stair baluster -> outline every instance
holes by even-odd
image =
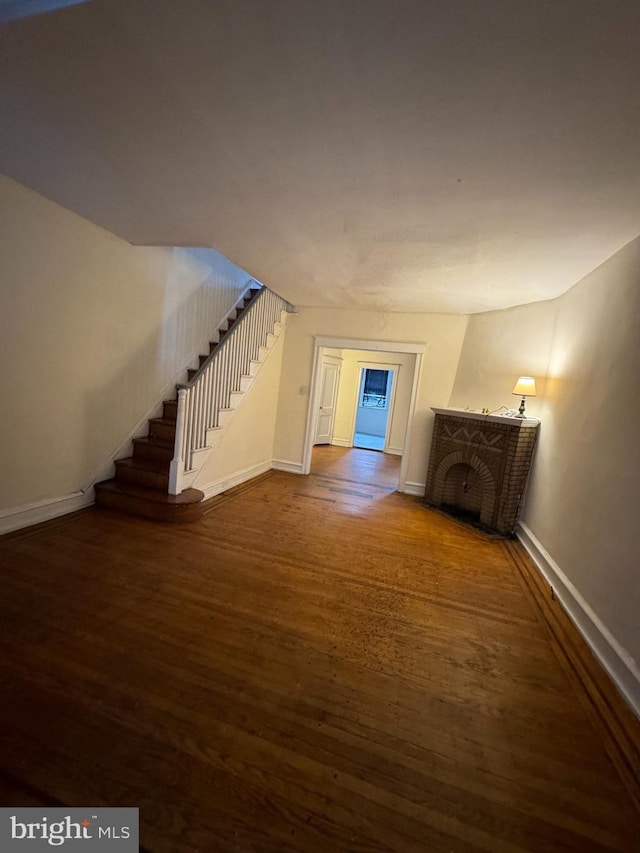
[[[225,410],[230,410],[250,384],[254,371],[250,362],[259,360],[260,348],[268,343],[268,337],[290,306],[274,293],[253,282],[219,329],[218,339],[209,343],[209,355],[200,357],[200,367],[188,370],[188,382],[177,386],[177,398],[163,401],[162,416],[149,418],[149,436],[133,438],[133,456],[115,460],[115,478],[95,485],[96,503],[101,506],[128,512],[157,520],[179,522],[196,520],[200,515],[204,492],[191,487],[198,470],[194,465],[194,455],[198,453],[197,465],[201,465],[220,435],[209,436],[212,441],[207,446],[208,430],[218,427]]]
[[[290,304],[267,288],[262,288],[242,311],[235,321],[231,321],[230,329],[221,332],[220,340],[187,383],[177,386],[179,395],[173,460],[170,467],[169,484],[169,494],[180,494],[184,486],[185,474],[193,471],[194,454],[207,446],[207,431],[220,426],[220,414],[231,408],[231,394],[241,391],[243,376],[250,375],[251,363],[259,360],[260,348],[266,346],[276,323],[281,321],[283,311],[290,311]]]

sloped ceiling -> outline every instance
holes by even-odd
[[[549,298],[561,293],[640,233],[640,2],[621,0],[153,0],[98,0],[10,23],[0,26],[1,105],[0,170],[133,243],[214,247],[296,304],[350,306],[396,311],[474,312]]]

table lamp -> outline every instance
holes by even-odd
[[[521,397],[521,400],[518,417],[525,418],[525,397],[536,397],[536,391],[535,378],[528,376],[520,376],[513,389],[512,394]]]

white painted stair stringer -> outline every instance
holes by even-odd
[[[220,410],[218,417],[219,426],[207,429],[206,434],[206,446],[193,452],[193,467],[189,470],[184,472],[182,480],[182,489],[191,487],[200,471],[204,466],[213,452],[220,442],[236,411],[250,392],[253,382],[285,328],[287,312],[282,311],[281,320],[275,324],[274,331],[267,336],[267,346],[260,346],[258,360],[252,360],[249,367],[250,373],[241,377],[240,384],[240,389],[231,393],[231,404],[230,408]]]

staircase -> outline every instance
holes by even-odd
[[[178,394],[176,388],[176,398],[164,401],[162,405],[162,416],[149,419],[148,436],[133,439],[133,456],[115,461],[115,478],[95,485],[96,505],[125,512],[163,522],[185,522],[197,520],[201,516],[204,493],[196,488],[186,488],[179,494],[169,494],[170,471],[175,452],[178,411]],[[187,370],[187,386],[195,381],[205,365],[211,363],[213,355],[226,336],[262,291],[262,287],[253,284],[217,331],[217,340],[209,342],[209,354],[199,356],[199,367]]]

